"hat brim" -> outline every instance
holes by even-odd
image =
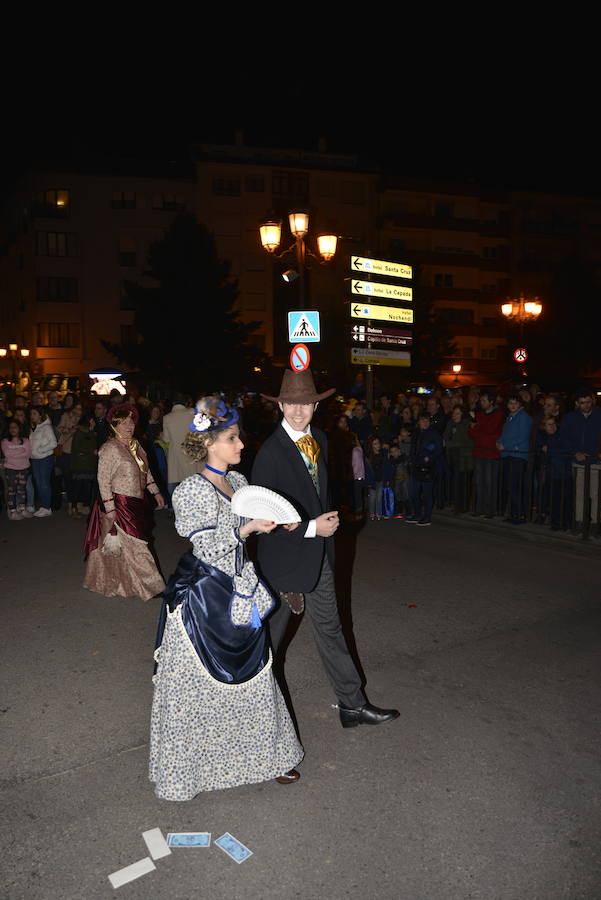
[[[281,394],[277,397],[275,397],[261,393],[261,397],[275,403],[284,403],[311,404],[325,399],[335,393],[336,388],[332,388],[327,391],[320,394],[315,393],[305,394],[297,394],[293,395],[287,394]]]

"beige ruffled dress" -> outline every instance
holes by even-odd
[[[130,534],[116,523],[115,528],[118,541],[113,541],[112,553],[108,552],[103,540],[107,529],[103,529],[100,543],[88,555],[83,587],[106,596],[140,597],[145,601],[163,592],[165,584],[148,546],[148,533],[144,534],[144,529],[138,529],[139,538]],[[139,501],[143,499],[145,489],[154,494],[159,492],[148,467],[148,462],[143,449],[138,446],[136,451],[144,465],[145,471],[139,466],[127,445],[116,437],[106,441],[99,450],[98,481],[100,496],[100,518],[115,509],[115,495]]]

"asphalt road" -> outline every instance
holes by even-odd
[[[601,657],[600,546],[540,537],[526,529],[439,516],[431,528],[413,527],[392,519],[341,534],[339,585],[345,627],[351,626],[372,703],[400,707],[401,718],[385,726],[343,730],[331,705],[335,702],[318,660],[308,621],[303,621],[288,650],[287,678],[306,753],[300,782],[286,787],[271,783],[206,794],[183,804],[157,800],[146,775],[153,644],[159,601],[108,599],[83,590],[81,553],[84,525],[60,512],[50,519],[0,523],[2,798],[1,896],[10,900],[91,900],[114,896],[160,900],[255,898],[448,900],[598,900],[601,895],[601,746],[600,741]],[[251,859],[238,866],[217,848],[178,851],[156,862],[156,871],[113,892],[106,876],[148,854],[140,833],[155,826],[167,831],[231,832],[254,851]],[[167,575],[188,545],[176,535],[167,512],[157,514],[157,550]]]

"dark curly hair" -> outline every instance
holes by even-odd
[[[205,463],[208,457],[208,447],[219,437],[220,431],[207,432],[188,432],[184,441],[181,445],[186,455],[194,461],[200,463]]]

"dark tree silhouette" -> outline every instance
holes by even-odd
[[[573,254],[561,262],[557,267],[547,294],[542,294],[543,310],[539,320],[529,328],[526,340],[530,357],[528,363],[534,374],[538,373],[555,381],[560,380],[562,375],[570,377],[586,376],[601,366],[601,354],[599,336],[601,332],[601,265]]]
[[[260,322],[242,323],[233,307],[238,293],[237,281],[230,277],[230,263],[219,259],[213,235],[189,212],[177,216],[161,240],[151,246],[148,262],[149,269],[144,276],[155,281],[154,286],[126,281],[128,300],[134,311],[135,340],[117,345],[103,340],[104,347],[120,360],[167,386],[193,394],[202,391],[239,388],[255,381],[254,367],[266,365],[266,355],[248,342],[249,336],[259,326]]]
[[[452,356],[457,348],[452,339],[452,333],[449,325],[434,308],[431,302],[424,297],[420,289],[421,271],[419,266],[414,266],[413,274],[414,298],[413,304],[414,312],[413,337],[413,345],[411,353],[411,372],[413,381],[421,378],[428,382],[436,382],[447,357]]]

